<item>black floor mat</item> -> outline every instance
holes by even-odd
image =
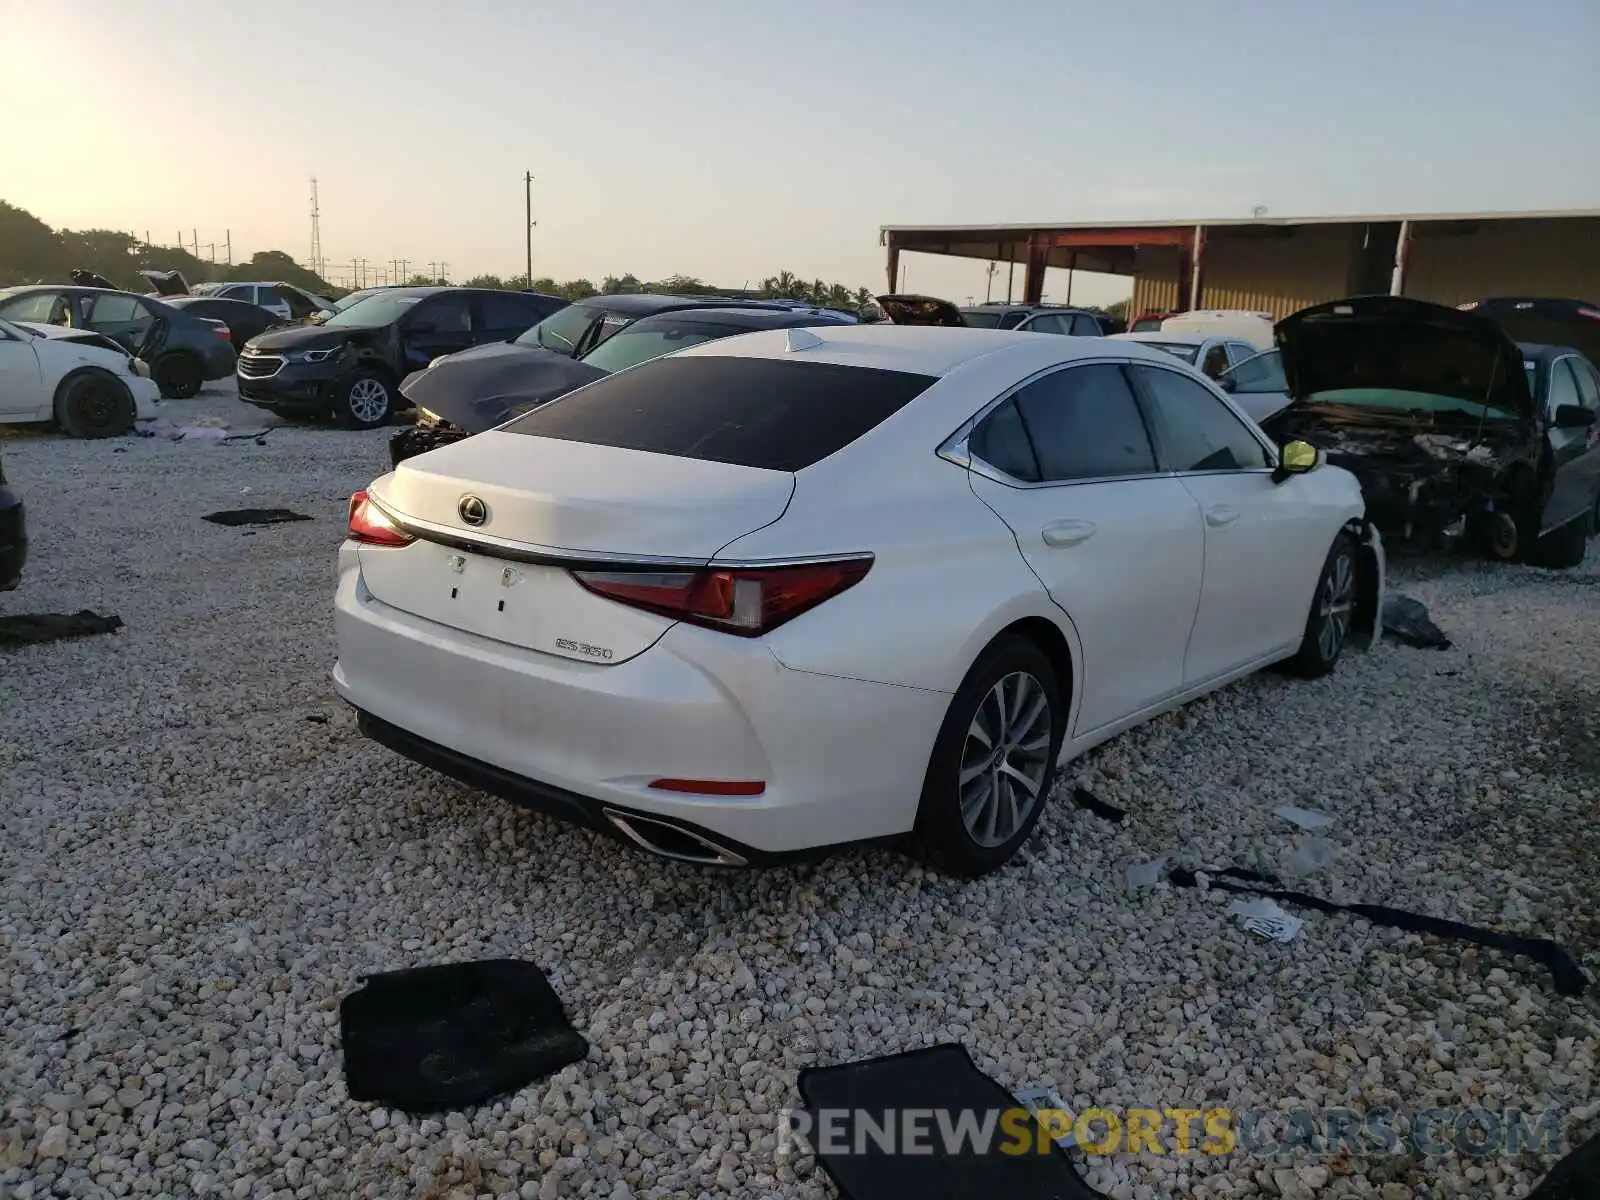
[[[1022,1107],[1002,1086],[978,1070],[963,1046],[947,1044],[887,1057],[801,1071],[797,1084],[815,1132],[809,1143],[846,1200],[1092,1200],[1099,1195],[1084,1182],[1065,1153],[1052,1145],[1046,1152],[1011,1153],[1001,1152],[1006,1140],[1001,1114]],[[964,1112],[981,1126],[994,1112],[994,1135],[986,1153],[975,1152],[970,1139],[958,1148],[946,1146],[937,1117],[921,1121],[923,1145],[933,1152],[890,1154],[870,1134],[890,1121],[898,1137],[905,1111],[949,1110],[948,1123],[957,1129]],[[830,1139],[853,1151],[857,1145],[857,1125],[869,1121],[861,1143],[866,1153],[826,1153]],[[831,1111],[848,1114],[835,1120],[832,1138],[824,1138],[822,1122]]]
[[[507,959],[446,964],[367,976],[364,988],[345,997],[341,1005],[341,1033],[347,1088],[352,1099],[377,1102],[409,1112],[434,1112],[471,1106],[515,1090],[586,1056],[589,1044],[568,1023],[561,1003],[541,969],[530,963]]]
[[[0,646],[36,644],[113,632],[125,623],[116,615],[102,616],[85,609],[74,614],[42,613],[0,617]]]
[[[312,517],[285,509],[242,509],[238,510],[225,510],[204,515],[202,519],[208,522],[231,527],[250,525],[258,526],[301,521],[311,521]]]

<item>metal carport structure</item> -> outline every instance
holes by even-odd
[[[1307,305],[1358,294],[1386,292],[1452,304],[1487,295],[1529,295],[1600,299],[1600,210],[1271,217],[978,226],[883,226],[879,243],[886,247],[889,290],[895,290],[901,252],[908,251],[1025,265],[1022,301],[1039,303],[1048,267],[1129,276],[1133,279],[1132,311],[1213,308],[1271,311],[1278,318]]]

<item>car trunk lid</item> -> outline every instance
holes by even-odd
[[[404,548],[361,547],[365,585],[379,601],[418,617],[506,643],[604,667],[639,655],[675,622],[671,618],[625,606],[585,591],[570,574],[572,566],[620,566],[665,573],[688,571],[712,558],[724,545],[781,517],[793,492],[793,474],[621,448],[491,431],[407,460],[368,489],[380,507],[420,539]]]

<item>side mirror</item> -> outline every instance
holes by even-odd
[[[1316,448],[1303,441],[1296,440],[1288,443],[1282,447],[1279,464],[1273,474],[1274,483],[1282,483],[1292,476],[1308,473],[1316,469],[1320,461],[1320,455]]]
[[[1596,412],[1578,405],[1565,404],[1558,406],[1554,415],[1554,427],[1565,429],[1588,429],[1596,423],[1597,416]]]

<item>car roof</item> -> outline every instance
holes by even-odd
[[[1186,345],[1202,345],[1209,342],[1229,340],[1243,342],[1244,338],[1218,333],[1202,333],[1151,331],[1141,331],[1108,335],[1118,340]]]
[[[824,325],[830,327],[854,323],[840,316],[815,309],[800,308],[713,306],[697,308],[672,309],[642,317],[622,332],[648,327],[657,318],[663,321],[688,319],[707,324],[722,325],[749,330],[800,327],[808,325]]]
[[[729,297],[709,296],[689,296],[649,293],[614,293],[586,297],[573,303],[628,314],[642,314],[681,308],[737,306],[750,306],[753,302]]]
[[[960,311],[983,311],[1010,312],[1014,311],[1041,312],[1083,313],[1090,315],[1099,315],[1088,309],[1077,306],[1041,303],[1037,304],[997,302],[986,302],[981,304],[960,306]]]
[[[780,328],[704,343],[679,352],[679,356],[750,357],[829,363],[942,377],[968,362],[990,356],[1014,357],[1019,368],[1030,372],[1077,358],[1105,357],[1110,339],[1053,337],[1028,332],[945,326],[912,326],[881,323],[810,326],[820,344],[791,352],[788,333]],[[1114,352],[1119,356],[1143,359],[1166,366],[1174,365],[1171,355],[1133,343],[1118,343]]]

